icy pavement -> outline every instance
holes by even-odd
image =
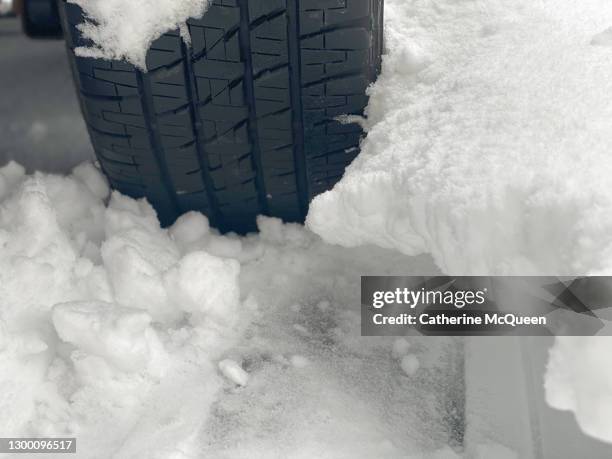
[[[443,271],[452,274],[510,274],[579,275],[612,272],[612,158],[610,154],[612,107],[612,39],[612,3],[607,0],[570,1],[566,0],[438,0],[386,0],[385,7],[387,55],[384,59],[383,74],[372,89],[367,124],[369,131],[361,153],[334,190],[315,199],[308,219],[309,227],[329,241],[347,246],[374,244],[411,254],[430,253]]]
[[[348,249],[328,245],[302,227],[264,218],[259,220],[261,234],[244,237],[217,235],[201,214],[187,214],[168,230],[162,230],[150,205],[109,191],[103,176],[90,164],[81,165],[68,177],[38,173],[28,176],[14,162],[0,170],[0,407],[0,430],[4,436],[78,436],[79,457],[281,457],[403,457],[433,453],[454,457],[447,445],[460,446],[463,433],[462,342],[449,339],[397,341],[391,338],[364,338],[360,336],[360,276],[366,274],[432,274],[438,271],[427,257],[410,257],[375,247]]]

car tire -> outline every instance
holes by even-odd
[[[62,34],[62,29],[56,0],[24,0],[20,6],[20,10],[23,32],[31,38],[61,38]]]
[[[202,18],[188,20],[192,46],[185,45],[178,30],[168,32],[154,42],[146,57],[146,73],[125,62],[78,57],[74,49],[87,44],[76,27],[84,20],[79,6],[60,0],[60,11],[82,110],[99,163],[114,188],[130,196],[147,198],[155,207],[164,226],[172,223],[180,214],[192,210],[201,211],[222,231],[248,232],[255,229],[255,216],[262,214],[293,222],[303,222],[311,198],[331,188],[342,177],[345,167],[356,157],[363,132],[359,124],[342,121],[344,115],[363,115],[368,102],[366,88],[375,80],[381,67],[383,0],[214,0]]]

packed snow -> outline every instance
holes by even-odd
[[[392,353],[392,357],[399,359],[408,354],[410,347],[410,342],[405,338],[398,338],[393,342]]]
[[[76,48],[76,54],[80,56],[120,60],[125,60],[146,71],[146,54],[152,43],[165,32],[179,28],[188,44],[190,39],[186,24],[188,18],[203,16],[210,0],[68,0],[82,7],[87,20],[78,26],[85,38],[92,41],[91,45]]]
[[[110,191],[105,179],[92,164],[82,164],[68,176],[25,173],[17,163],[0,168],[0,305],[0,430],[5,437],[77,436],[79,457],[151,458],[356,457],[460,457],[450,448],[461,446],[461,396],[463,376],[455,363],[462,360],[462,340],[422,338],[363,338],[360,334],[360,276],[364,274],[435,274],[439,272],[428,257],[408,257],[397,252],[373,247],[347,249],[327,244],[300,225],[285,225],[275,219],[259,218],[260,233],[244,237],[218,234],[201,213],[187,213],[168,229],[162,229],[150,204]]]
[[[580,275],[612,272],[612,130],[609,123],[612,118],[612,68],[610,30],[612,23],[612,3],[607,0],[512,0],[386,0],[385,9],[387,54],[384,58],[382,75],[370,91],[371,99],[365,124],[369,132],[361,153],[339,184],[331,191],[314,199],[307,225],[327,241],[345,246],[375,244],[410,254],[431,253],[439,267],[448,274]]]

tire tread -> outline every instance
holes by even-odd
[[[163,224],[169,224],[184,211],[195,210],[206,213],[217,228],[244,232],[253,230],[257,214],[273,215],[288,221],[304,221],[311,198],[333,187],[357,153],[363,133],[358,124],[343,125],[337,118],[341,115],[363,115],[367,103],[366,88],[375,78],[380,67],[382,20],[382,0],[213,0],[203,17],[187,21],[192,46],[185,46],[178,30],[168,32],[155,41],[147,55],[147,73],[127,63],[75,56],[74,48],[89,45],[77,27],[84,17],[78,5],[60,0],[60,11],[70,59],[84,117],[101,167],[114,188],[136,197],[147,197],[156,208]]]

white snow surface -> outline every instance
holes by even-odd
[[[431,253],[439,267],[450,275],[482,274],[588,274],[612,272],[612,130],[609,123],[612,116],[612,57],[609,37],[612,24],[612,3],[607,0],[411,0],[386,0],[385,9],[387,50],[380,79],[370,90],[371,100],[367,113],[368,136],[359,155],[335,189],[314,199],[307,225],[327,241],[345,246],[375,244],[410,254]]]
[[[594,337],[557,337],[554,345],[550,352],[545,379],[546,402],[556,409],[574,412],[577,421],[584,432],[593,437],[606,442],[612,443],[612,358],[610,350],[612,349],[612,336],[598,336]]]
[[[78,26],[85,38],[93,41],[90,46],[77,47],[75,51],[80,56],[108,59],[125,60],[144,70],[146,69],[146,55],[152,43],[164,33],[179,28],[184,39],[189,45],[190,39],[186,23],[187,19],[194,17],[200,18],[206,10],[210,0],[68,0],[82,8],[86,16],[86,21]]]
[[[411,353],[419,357],[420,370],[408,378],[393,355],[394,339],[360,337],[360,274],[437,274],[437,270],[428,257],[411,257],[376,247],[347,249],[329,245],[303,227],[267,218],[259,219],[260,234],[243,237],[216,234],[203,215],[191,212],[181,217],[170,229],[162,229],[150,204],[110,192],[105,179],[91,163],[78,166],[70,176],[25,174],[22,167],[13,162],[0,169],[0,410],[1,434],[20,437],[77,436],[79,458],[256,458],[457,457],[447,446],[451,441],[447,405],[456,398],[461,376],[450,363],[462,358],[456,339],[408,338]]]

